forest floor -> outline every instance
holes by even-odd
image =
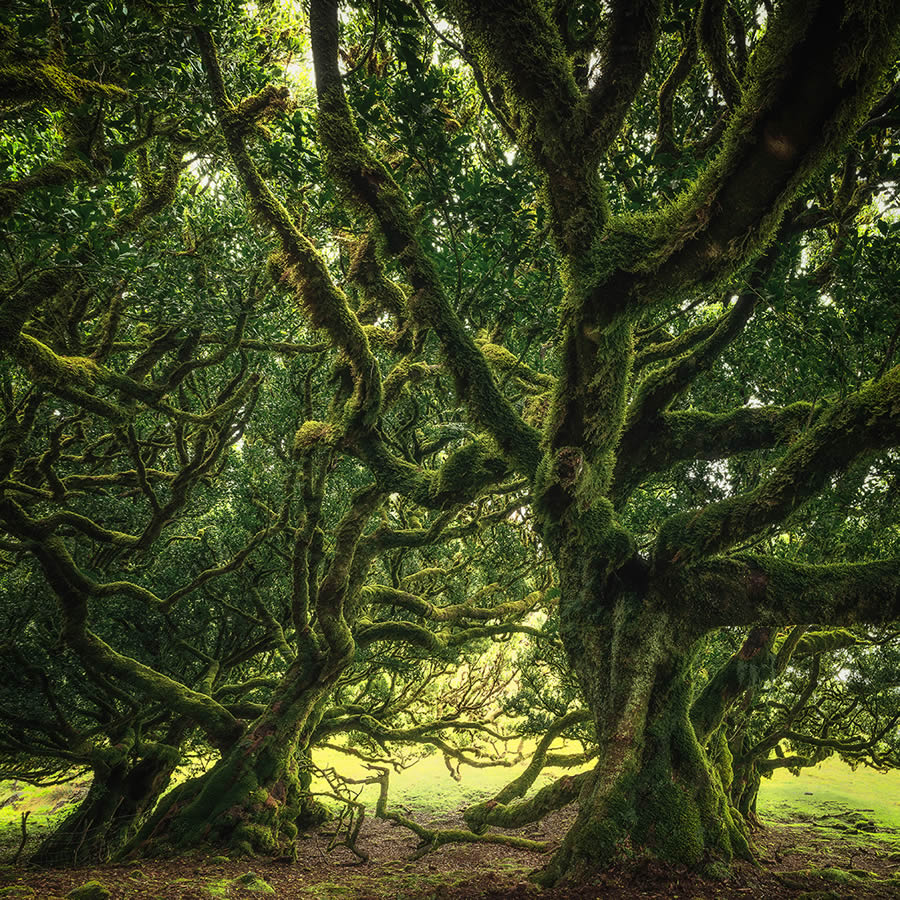
[[[269,897],[291,900],[521,900],[573,900],[583,898],[668,898],[683,900],[723,898],[834,900],[841,898],[900,898],[900,772],[880,773],[862,768],[854,770],[834,758],[795,777],[782,770],[762,785],[759,810],[767,825],[753,834],[760,866],[737,862],[728,878],[713,881],[679,867],[637,861],[620,865],[589,885],[571,885],[541,892],[527,877],[547,862],[548,855],[485,844],[448,845],[416,860],[417,839],[406,829],[381,820],[365,820],[358,847],[371,856],[363,865],[344,846],[332,848],[334,824],[297,841],[297,862],[194,855],[174,860],[147,860],[125,864],[42,871],[11,863],[21,842],[21,816],[27,812],[27,841],[20,856],[23,862],[87,791],[87,780],[39,789],[22,783],[0,782],[0,900],[6,897],[63,900],[69,891],[94,879],[107,887],[114,900],[230,900]],[[445,828],[461,827],[460,814],[446,814],[492,795],[519,770],[476,769],[457,781],[449,779],[438,755],[419,762],[392,781],[391,806],[427,825]],[[571,808],[515,833],[556,847],[574,815]],[[375,789],[360,798],[374,807]]]
[[[526,876],[546,862],[547,855],[488,844],[447,845],[419,859],[410,859],[418,841],[408,830],[380,820],[366,820],[358,845],[370,854],[370,862],[362,864],[342,845],[330,850],[329,826],[299,841],[296,862],[194,855],[173,860],[146,860],[74,869],[36,870],[8,863],[19,842],[8,827],[0,841],[0,896],[60,900],[71,890],[94,879],[107,887],[113,900],[199,900],[273,897],[302,900],[503,900],[574,900],[578,898],[745,898],[827,900],[831,898],[897,898],[900,894],[900,833],[868,818],[865,811],[836,807],[823,817],[820,809],[805,822],[772,822],[754,834],[761,866],[738,862],[727,879],[707,879],[682,867],[640,861],[619,865],[594,882],[540,890]],[[541,823],[515,833],[556,845],[570,822],[573,811],[565,809]],[[457,828],[462,821],[454,814],[428,824]]]

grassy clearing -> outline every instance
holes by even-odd
[[[423,821],[438,820],[461,808],[490,798],[525,770],[535,746],[526,744],[523,750],[524,757],[513,765],[484,768],[461,767],[458,781],[451,776],[442,756],[437,754],[424,758],[398,773],[391,772],[390,779],[389,807],[412,811]],[[350,778],[361,779],[373,774],[358,759],[332,750],[316,751],[314,761],[317,766],[324,769],[331,767]],[[532,791],[566,774],[576,774],[590,765],[577,768],[546,768],[536,782]],[[359,800],[374,808],[378,793],[378,785],[363,786]],[[328,791],[325,779],[318,778],[313,781],[313,790]],[[580,749],[580,744],[568,748],[572,753]]]
[[[18,826],[23,812],[30,812],[29,822],[50,816],[65,815],[86,791],[89,785],[89,779],[81,779],[68,783],[44,787],[36,787],[23,782],[9,781],[0,782],[0,829],[7,828],[11,824]]]
[[[784,821],[824,818],[845,811],[858,813],[857,820],[875,821],[880,830],[894,829],[900,834],[900,771],[882,773],[861,766],[854,770],[834,756],[816,767],[803,770],[798,777],[779,769],[771,779],[764,779],[759,797],[759,813],[763,818]],[[525,759],[514,766],[477,769],[462,767],[459,782],[451,778],[441,756],[434,755],[391,777],[390,805],[413,809],[422,817],[432,816],[439,817],[463,806],[489,798],[521,772],[528,763]],[[362,778],[369,773],[359,761],[334,751],[324,751],[316,755],[316,763],[321,767],[334,767],[349,777]],[[566,773],[575,774],[582,769],[546,769],[532,790]],[[377,786],[364,787],[361,800],[373,806],[377,795]],[[327,789],[320,778],[315,783],[316,789]]]
[[[759,813],[763,818],[787,823],[812,824],[821,827],[822,833],[839,834],[854,846],[864,845],[876,839],[900,849],[900,771],[881,773],[862,767],[853,770],[837,758],[831,758],[814,768],[804,770],[796,777],[783,770],[763,782],[759,799]]]
[[[759,812],[765,818],[783,819],[787,820],[816,814],[827,815],[838,807],[860,811],[883,826],[900,830],[900,771],[881,773],[862,767],[853,770],[835,756],[813,768],[804,769],[797,778],[785,770],[777,771],[772,779],[764,780],[760,791]]]
[[[783,769],[762,784],[758,809],[763,819],[820,823],[864,840],[874,836],[900,845],[900,772],[880,773],[862,767],[854,771],[835,757],[795,777]],[[512,766],[461,769],[459,780],[452,779],[441,755],[432,755],[397,773],[391,773],[390,806],[407,812],[426,824],[437,823],[462,807],[489,798],[524,769],[527,758]],[[0,782],[0,855],[7,859],[19,844],[21,814],[28,810],[29,849],[73,808],[78,798],[88,789],[87,779],[66,784],[39,788],[19,782]],[[327,749],[316,754],[316,764],[322,768],[333,767],[348,777],[361,779],[371,774],[358,759]],[[360,788],[359,799],[373,811],[378,791],[376,784]],[[567,772],[574,774],[577,770],[548,769],[542,774],[535,789]],[[327,781],[320,778],[313,783],[316,790],[328,791]],[[865,824],[866,830],[856,831],[857,824]]]
[[[43,838],[50,834],[77,805],[89,788],[90,780],[85,777],[63,784],[41,787],[37,787],[18,781],[0,781],[0,863],[11,859],[20,846],[22,817],[25,812],[29,814],[26,821],[27,839],[23,852],[23,859],[35,849]]]

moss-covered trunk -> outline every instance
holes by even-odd
[[[30,860],[31,864],[42,867],[69,867],[105,861],[123,845],[154,805],[167,786],[180,758],[178,751],[172,747],[159,745],[136,763],[128,757],[99,763],[95,766],[93,781],[88,793],[78,806],[40,845]]]
[[[744,766],[735,768],[730,794],[732,806],[742,814],[748,825],[753,826],[761,825],[757,812],[757,802],[761,781],[761,775],[754,761]]]
[[[155,855],[205,845],[243,854],[288,852],[299,829],[321,821],[321,809],[309,795],[308,751],[305,743],[312,719],[318,716],[322,698],[329,692],[340,672],[297,662],[288,670],[267,709],[210,770],[171,791],[125,852]]]
[[[600,577],[583,566],[583,553],[577,567],[562,573],[564,593],[560,617],[566,649],[594,715],[601,752],[596,769],[580,794],[578,818],[541,878],[548,884],[567,876],[583,877],[623,856],[645,854],[694,866],[725,864],[736,855],[750,855],[742,824],[732,815],[728,794],[728,760],[717,760],[700,745],[691,722],[691,635],[640,583],[623,572],[610,578]]]

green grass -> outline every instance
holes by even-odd
[[[0,781],[0,803],[15,798],[0,808],[0,861],[6,862],[13,857],[21,842],[21,825],[23,813],[29,813],[26,823],[27,831],[27,841],[23,850],[24,858],[34,851],[40,842],[57,828],[60,823],[77,807],[78,800],[88,789],[90,780],[80,778],[75,781],[59,785],[37,787],[20,782]]]
[[[893,830],[900,843],[900,771],[883,774],[861,767],[854,771],[835,757],[814,768],[803,770],[799,778],[782,769],[771,778],[762,780],[758,811],[763,818],[786,821],[838,819],[851,826],[859,819],[875,822],[878,832]],[[419,820],[428,823],[472,803],[488,799],[523,770],[528,760],[522,760],[514,766],[477,769],[462,767],[459,782],[451,778],[441,755],[432,755],[399,773],[391,773],[389,807],[411,812]],[[85,790],[86,782],[38,788],[20,783],[0,782],[0,803],[14,793],[23,795],[21,799],[0,809],[0,832],[4,833],[6,843],[17,843],[21,813],[30,809],[29,832],[43,830],[59,821],[75,804],[65,802],[76,787]],[[344,754],[329,750],[317,752],[315,760],[320,767],[332,766],[349,778],[363,778],[371,774],[360,761]],[[360,798],[373,813],[378,791],[377,784],[363,787]],[[562,769],[547,769],[541,776],[535,788],[565,773]],[[317,778],[314,789],[327,790],[325,782]]]
[[[816,767],[803,770],[797,777],[784,770],[776,771],[772,779],[764,779],[760,790],[759,813],[764,818],[787,820],[826,816],[848,811],[860,812],[858,818],[873,821],[881,828],[896,829],[900,834],[900,771],[881,773],[861,766],[854,770],[834,756]],[[528,761],[523,761],[515,766],[478,769],[462,767],[460,782],[451,779],[441,756],[433,755],[398,774],[391,773],[390,807],[408,807],[423,817],[440,815],[470,803],[488,799],[523,770]],[[316,763],[321,766],[332,766],[352,777],[361,778],[368,774],[362,764],[348,756],[332,751],[316,754]],[[561,769],[547,769],[532,790],[566,773]],[[373,806],[377,795],[377,786],[368,786],[360,798]],[[573,774],[583,769],[568,770]]]
[[[19,823],[23,812],[30,811],[29,824],[50,816],[66,815],[75,805],[72,800],[74,790],[80,793],[87,790],[89,779],[80,779],[74,782],[58,785],[38,787],[20,782],[4,781],[0,782],[0,803],[15,795],[22,795],[12,803],[8,803],[0,809],[0,829]]]
[[[451,777],[442,756],[437,754],[425,758],[399,773],[391,772],[388,808],[410,810],[422,821],[442,817],[465,806],[491,798],[503,787],[520,774],[528,764],[533,747],[525,747],[526,758],[511,766],[499,766],[487,768],[461,767],[459,781]],[[315,752],[314,761],[321,768],[332,767],[348,778],[364,778],[372,774],[359,760],[336,751],[325,750]],[[565,774],[577,774],[582,768],[570,769],[545,769],[531,791]],[[378,785],[370,785],[363,788],[359,799],[373,809],[378,795]],[[328,790],[323,779],[315,779],[313,785],[313,790]],[[581,748],[573,745],[572,751]]]
[[[776,771],[772,779],[764,779],[760,790],[758,812],[764,818],[781,820],[839,818],[851,825],[854,819],[874,822],[880,831],[893,830],[900,834],[900,771],[882,773],[863,767],[853,770],[835,756],[813,768],[804,769],[797,778],[785,770]]]

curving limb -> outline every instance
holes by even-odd
[[[320,136],[332,169],[339,180],[378,223],[387,253],[396,258],[405,270],[413,289],[409,304],[411,317],[419,326],[432,329],[442,344],[446,364],[454,378],[459,396],[467,403],[475,418],[493,436],[502,452],[524,474],[533,475],[539,459],[537,431],[526,424],[500,392],[483,355],[451,307],[433,263],[423,248],[412,213],[405,198],[387,168],[362,141],[346,99],[338,66],[338,21],[336,0],[314,0],[309,15],[319,109]]]
[[[752,491],[710,505],[703,509],[674,515],[661,526],[654,552],[657,566],[663,567],[723,551],[754,535],[767,525],[781,522],[799,506],[820,490],[830,476],[843,470],[865,452],[894,445],[900,436],[900,365],[882,377],[824,412],[817,423],[796,440],[767,477]]]
[[[716,156],[682,200],[652,216],[651,237],[635,241],[634,258],[612,276],[599,282],[586,304],[585,321],[588,327],[606,328],[617,319],[693,291],[708,290],[761,252],[772,238],[791,200],[812,172],[841,146],[870,106],[886,65],[895,52],[900,11],[886,7],[883,15],[875,15],[863,4],[822,3],[815,6],[803,0],[780,5],[755,53],[747,78],[748,88],[732,116]]]

